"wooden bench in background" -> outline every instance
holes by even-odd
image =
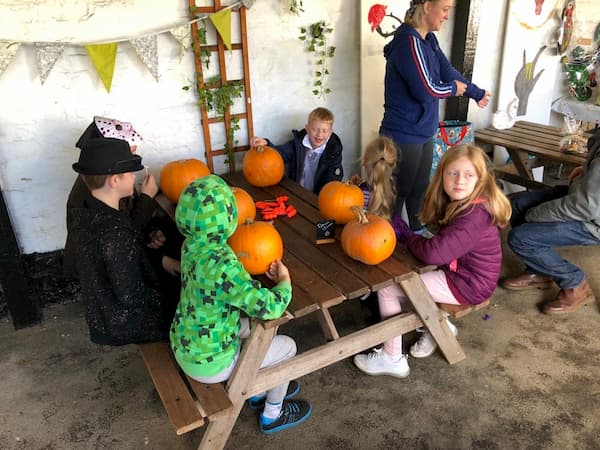
[[[181,371],[174,358],[167,342],[158,342],[139,345],[145,365],[152,379],[167,414],[178,436],[203,426],[206,418],[210,421],[215,420],[233,406],[222,383],[210,384],[200,383],[189,378]]]

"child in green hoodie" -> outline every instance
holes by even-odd
[[[249,335],[249,320],[240,316],[242,312],[251,317],[267,320],[279,318],[285,311],[291,299],[291,284],[288,269],[280,260],[274,261],[265,275],[277,283],[272,289],[264,288],[250,276],[227,243],[237,226],[237,208],[232,191],[224,180],[214,174],[193,181],[181,195],[175,213],[177,226],[185,239],[182,249],[181,267],[182,287],[180,301],[171,327],[170,340],[176,361],[187,375],[203,383],[215,383],[227,380],[233,371],[240,353],[241,339]],[[249,399],[249,406],[254,409],[264,408],[259,419],[260,432],[270,434],[300,424],[308,418],[312,411],[309,403],[302,400],[287,400],[299,391],[298,382],[292,381],[275,387],[263,394]],[[276,334],[260,367],[272,366],[296,355],[296,344],[292,338]]]

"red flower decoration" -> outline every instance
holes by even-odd
[[[381,23],[386,14],[386,6],[379,4],[375,4],[371,6],[368,15],[368,21],[371,25],[371,31],[374,31]]]

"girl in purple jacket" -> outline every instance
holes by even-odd
[[[461,304],[478,304],[488,298],[494,290],[500,273],[502,255],[499,228],[506,226],[511,216],[510,202],[498,187],[491,171],[491,163],[483,151],[477,146],[467,144],[453,147],[445,153],[427,190],[423,209],[419,217],[421,221],[437,231],[430,240],[418,234],[409,236],[406,242],[411,252],[424,263],[438,266],[438,270],[419,275],[436,303]],[[406,355],[402,354],[402,335],[384,342],[383,349],[376,350],[369,354],[359,354],[354,357],[354,364],[364,372],[371,375],[388,375],[402,378],[408,376],[410,371]],[[378,299],[382,320],[399,314],[408,300],[401,288],[396,284],[378,291]],[[423,331],[419,340],[411,347],[410,352],[413,357],[422,358],[430,356],[438,346],[427,330]],[[451,331],[456,335],[456,327],[448,321]]]

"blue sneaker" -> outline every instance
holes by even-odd
[[[302,423],[308,419],[312,412],[311,406],[307,401],[301,400],[292,400],[290,401],[284,401],[279,417],[275,419],[267,419],[261,414],[259,418],[259,430],[265,434],[271,434],[293,427]]]
[[[248,406],[253,410],[261,410],[264,408],[266,397],[266,395],[260,397],[252,397],[247,400]],[[300,389],[299,383],[295,380],[291,380],[288,385],[287,391],[284,400],[287,400],[294,397],[298,393]]]

